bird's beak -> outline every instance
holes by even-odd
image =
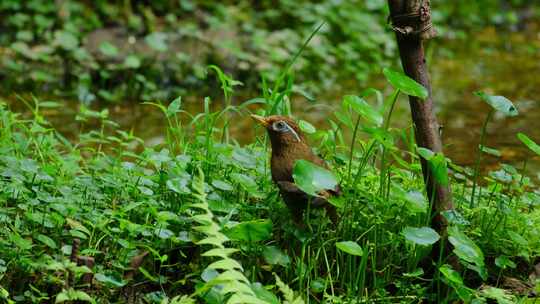
[[[261,125],[265,127],[267,127],[269,124],[265,117],[264,117],[257,115],[251,115],[252,119],[253,119]]]

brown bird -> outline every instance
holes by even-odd
[[[311,202],[311,207],[323,207],[334,224],[337,222],[337,215],[335,207],[326,200],[330,197],[340,195],[341,191],[339,185],[334,189],[329,189],[319,192],[319,197],[314,197],[304,192],[294,184],[292,173],[296,161],[301,159],[306,160],[324,168],[329,169],[324,160],[314,154],[299,127],[295,121],[288,117],[275,115],[266,117],[255,115],[250,115],[253,119],[266,128],[270,138],[272,148],[271,165],[272,180],[278,187],[282,197],[292,214],[294,222],[301,225],[303,212],[307,207],[308,202]]]

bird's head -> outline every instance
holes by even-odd
[[[282,148],[288,146],[299,144],[305,144],[305,138],[296,122],[292,119],[288,117],[275,115],[266,117],[255,115],[251,115],[252,118],[266,129],[269,135],[272,145],[273,151],[277,148]]]

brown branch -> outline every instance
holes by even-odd
[[[439,126],[433,110],[432,90],[424,50],[423,40],[434,37],[436,32],[431,23],[430,18],[431,14],[429,0],[388,0],[393,27],[395,31],[402,64],[405,74],[424,86],[430,92],[426,101],[410,95],[409,100],[417,145],[431,150],[437,153],[442,152],[442,145],[439,133]],[[445,239],[446,234],[447,222],[440,212],[453,209],[452,196],[450,186],[444,186],[437,183],[426,161],[421,159],[422,169],[428,197],[432,203],[432,217],[431,226]],[[439,255],[438,248],[434,248],[433,257],[436,261]]]

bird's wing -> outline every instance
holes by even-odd
[[[295,184],[291,182],[285,181],[279,181],[275,182],[277,183],[279,189],[284,192],[298,194],[302,194],[307,196],[307,194],[303,191]]]

